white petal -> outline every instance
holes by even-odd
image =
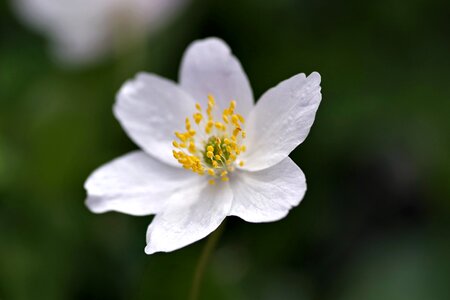
[[[172,153],[172,141],[175,139],[174,132],[178,130],[184,130],[185,119],[193,114],[195,110],[195,103],[191,97],[172,82],[152,74],[141,73],[136,76],[136,78],[125,83],[117,95],[117,99],[114,109],[115,115],[120,122],[122,126],[132,140],[149,154],[165,162],[174,166],[179,166]]]
[[[170,206],[161,214],[157,214],[147,230],[147,244],[145,251],[148,255],[157,252],[168,252],[178,249],[202,239],[216,229],[224,219],[230,210],[233,195],[228,184],[221,182],[214,185],[209,185],[206,180],[203,180],[203,185],[193,185],[188,189],[181,191],[171,199],[171,203],[177,203],[176,205]]]
[[[85,183],[85,188],[88,194],[86,204],[90,210],[96,213],[101,213],[109,211],[116,211],[133,215],[145,215],[158,213],[163,209],[173,193],[183,189],[199,181],[199,176],[182,169],[169,166],[153,158],[144,152],[140,151],[135,151],[120,157],[102,166],[92,173]]]
[[[247,151],[239,158],[245,161],[245,165],[244,169],[254,171],[263,169],[274,165],[284,159],[300,144],[305,140],[315,119],[315,115],[321,100],[320,75],[315,72],[306,78],[304,74],[299,74],[284,81],[275,87],[267,91],[256,104],[248,119],[246,128],[247,132]]]
[[[237,103],[236,111],[244,116],[248,114],[253,106],[253,94],[248,79],[236,57],[231,54],[231,50],[225,42],[217,38],[210,38],[202,40],[196,41],[191,44],[186,51],[183,58],[180,73],[180,85],[193,96],[197,102],[206,105],[208,93],[213,95],[219,107],[223,109],[228,107],[231,100],[235,100]]]
[[[306,191],[306,183],[304,174],[298,166],[288,157],[274,166],[257,172],[251,172],[240,170],[235,172],[230,181],[234,197],[232,206],[229,215],[237,216],[249,222],[269,222],[278,220],[284,218],[288,213],[291,208],[298,205],[302,199]]]

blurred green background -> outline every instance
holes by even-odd
[[[309,138],[290,155],[306,173],[309,189],[303,202],[281,221],[267,224],[249,224],[237,218],[228,218],[225,232],[208,267],[202,289],[202,299],[274,299],[387,300],[450,299],[450,58],[450,6],[448,1],[430,0],[359,2],[278,0],[213,1],[192,0],[176,18],[137,48],[88,68],[68,69],[56,64],[49,53],[47,39],[21,23],[4,0],[0,6],[0,299],[185,299],[204,240],[172,253],[148,256],[144,254],[146,228],[153,217],[135,217],[114,213],[94,215],[84,206],[83,180],[98,166],[135,148],[112,115],[111,110],[115,95],[121,84],[139,70],[146,70],[176,80],[181,55],[191,40],[216,35],[227,41],[247,72],[257,98],[266,90],[296,73],[321,72],[323,100]]]

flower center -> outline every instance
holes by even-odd
[[[241,114],[235,113],[236,101],[230,101],[229,107],[225,109],[221,115],[221,119],[215,119],[219,116],[216,111],[215,101],[213,96],[209,94],[206,114],[203,114],[200,104],[196,104],[196,113],[193,114],[192,119],[194,122],[195,130],[190,119],[186,117],[185,132],[174,132],[178,140],[173,141],[173,155],[184,168],[192,171],[200,175],[207,175],[211,177],[209,184],[215,184],[215,180],[219,178],[223,181],[229,181],[228,174],[235,169],[235,163],[240,153],[246,151],[246,147],[243,144],[246,134],[242,127],[245,121]],[[240,166],[244,165],[244,161],[239,161]]]

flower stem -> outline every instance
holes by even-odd
[[[225,225],[225,221],[223,221],[221,225],[209,236],[207,241],[203,248],[202,253],[196,267],[189,298],[191,300],[198,300],[200,288],[206,266],[212,253],[215,248],[224,229]]]

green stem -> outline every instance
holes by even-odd
[[[212,253],[215,248],[224,229],[225,225],[225,221],[223,221],[221,225],[209,236],[207,241],[202,251],[202,253],[196,267],[189,298],[191,300],[197,300],[199,295],[200,288],[206,266]]]

